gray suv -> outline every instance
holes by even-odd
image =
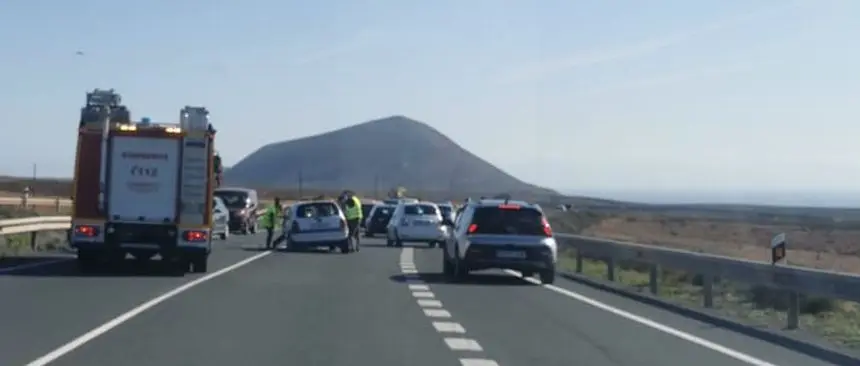
[[[454,228],[444,244],[443,267],[445,275],[455,281],[463,279],[470,271],[496,268],[520,271],[527,278],[537,273],[544,284],[553,283],[556,275],[557,251],[557,244],[550,226],[539,205],[521,201],[498,199],[486,199],[468,203],[454,222],[444,220],[445,224]]]

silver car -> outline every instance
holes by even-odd
[[[339,206],[333,200],[313,200],[300,202],[293,204],[284,215],[283,230],[286,243],[288,250],[298,250],[312,248],[327,247],[332,250],[337,247],[345,254],[354,251],[349,238],[349,233],[344,213]]]
[[[552,283],[555,279],[557,258],[557,244],[550,226],[540,206],[521,201],[492,199],[468,203],[454,224],[446,219],[445,225],[454,229],[444,246],[443,269],[445,274],[455,280],[463,279],[470,271],[494,268],[517,270],[527,277],[537,273],[544,284]]]
[[[229,211],[221,198],[216,196],[213,201],[212,226],[212,236],[218,236],[220,239],[225,240],[229,238]]]
[[[427,243],[432,249],[446,240],[448,233],[448,228],[443,225],[443,219],[440,208],[434,203],[430,202],[417,202],[407,203],[401,202],[395,209],[387,226],[387,246],[393,246],[402,247],[403,242],[420,242]]]

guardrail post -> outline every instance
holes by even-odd
[[[650,266],[649,277],[649,289],[651,294],[657,295],[659,292],[659,283],[658,283],[660,275],[661,270],[659,265],[653,264]]]
[[[56,197],[55,200],[56,211],[58,214],[61,210],[61,202],[59,197]]]
[[[607,279],[614,282],[615,281],[615,277],[616,261],[614,257],[611,257],[606,260],[607,266]]]
[[[707,308],[713,308],[713,277],[709,275],[702,275],[702,280],[703,302],[703,306]]]
[[[34,231],[30,233],[30,246],[32,251],[35,251],[37,247],[37,231]]]
[[[788,301],[787,324],[787,329],[793,330],[798,328],[799,324],[799,319],[800,297],[798,293],[794,291],[790,291],[788,294]]]
[[[576,253],[576,269],[575,267],[576,273],[582,273],[583,271],[583,256],[581,252],[581,250],[577,250]]]

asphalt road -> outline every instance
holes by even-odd
[[[446,283],[440,278],[441,250],[420,247],[400,249],[383,247],[380,240],[363,240],[363,250],[358,254],[261,252],[258,248],[262,235],[246,237],[234,236],[228,241],[217,243],[208,275],[169,276],[157,266],[111,276],[85,276],[78,273],[71,262],[0,274],[0,365],[128,365],[210,365],[214,366],[315,365],[433,366],[446,365],[517,365],[658,366],[675,365],[722,366],[747,365],[815,366],[827,364],[788,350],[562,280],[555,286],[537,286],[500,271],[479,274],[463,285]],[[47,362],[31,363],[48,354]],[[144,304],[146,309],[128,312]]]

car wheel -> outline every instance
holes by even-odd
[[[443,274],[448,277],[452,277],[454,273],[454,268],[452,264],[446,249],[443,249]]]
[[[534,275],[534,272],[530,271],[521,271],[521,273],[522,277],[526,278],[531,277]]]
[[[540,272],[540,282],[543,284],[552,284],[554,281],[556,276],[556,272],[555,268],[551,268],[553,269],[544,270]]]

